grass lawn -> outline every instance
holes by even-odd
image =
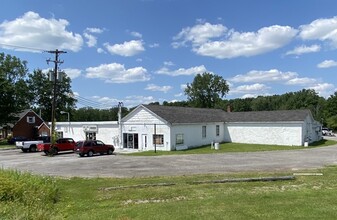
[[[15,148],[17,147],[14,145],[9,145],[7,142],[7,140],[1,140],[0,143],[0,149]]]
[[[211,149],[211,145],[208,145],[192,149],[177,151],[161,151],[157,150],[157,152],[151,151],[137,152],[133,153],[129,153],[126,155],[139,156],[151,156],[168,155],[191,154],[208,154],[215,153],[238,152],[250,152],[265,151],[286,150],[305,149],[319,147],[327,146],[337,144],[337,141],[324,139],[319,141],[312,143],[307,147],[299,146],[283,146],[271,145],[251,144],[229,143],[220,143],[220,149],[218,150]]]
[[[116,178],[95,178],[91,179],[77,178],[64,179],[29,176],[19,179],[16,173],[14,176],[16,187],[11,184],[8,188],[15,193],[21,184],[29,182],[40,187],[25,188],[25,193],[32,197],[28,199],[10,197],[1,187],[6,189],[6,184],[0,185],[0,219],[43,219],[110,219],[127,220],[131,219],[148,220],[180,219],[184,220],[205,219],[337,219],[337,166],[330,166],[322,169],[307,171],[308,172],[322,173],[322,176],[296,176],[295,180],[260,182],[215,183],[195,184],[194,181],[217,180],[234,178],[261,177],[292,175],[292,173],[254,173],[223,175],[201,175],[169,177],[135,178],[120,179]],[[0,170],[0,180],[7,171]],[[33,193],[39,188],[38,193]],[[4,193],[8,197],[3,197]]]

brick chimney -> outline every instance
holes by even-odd
[[[231,106],[229,105],[227,105],[227,112],[231,112]]]

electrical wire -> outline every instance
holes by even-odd
[[[37,48],[23,46],[13,45],[8,44],[0,43],[1,46],[14,48],[21,49],[32,50],[41,52],[45,52],[48,51],[43,49]]]
[[[77,99],[77,102],[82,105],[86,107],[89,107],[101,109],[110,109],[112,107],[109,103],[105,102],[107,103],[102,103],[98,102],[82,97],[78,95],[74,95],[74,98]]]

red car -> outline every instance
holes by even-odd
[[[74,151],[75,146],[76,142],[71,138],[61,138],[57,140],[55,144],[55,151],[54,153],[56,154],[61,151]],[[51,143],[42,143],[37,145],[37,150],[40,151],[45,152],[43,153],[48,154],[50,153],[50,149]]]
[[[93,156],[95,154],[105,154],[112,155],[115,149],[113,145],[104,144],[102,141],[98,140],[86,140],[84,141],[78,141],[75,146],[75,153],[79,154],[79,156],[84,157],[82,156],[86,155],[89,157]]]

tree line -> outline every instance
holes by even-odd
[[[218,75],[205,72],[206,73],[196,75],[192,83],[187,84],[185,91],[187,98],[185,101],[172,102],[163,101],[162,105],[206,108],[218,108],[226,111],[229,106],[232,111],[265,111],[280,110],[303,109],[310,109],[315,119],[324,125],[337,130],[337,92],[326,99],[318,95],[314,90],[304,89],[300,91],[286,93],[281,95],[261,96],[254,98],[240,98],[228,100],[224,98],[230,89],[225,79]],[[31,108],[42,117],[45,121],[50,121],[52,108],[53,86],[48,74],[44,73],[39,68],[29,73],[26,61],[22,61],[17,57],[0,53],[0,126],[17,121],[16,115],[25,109]],[[65,75],[61,81],[57,83],[56,117],[56,121],[67,121],[67,115],[59,114],[63,111],[68,112],[72,121],[114,121],[118,120],[118,107],[113,107],[109,109],[99,109],[88,107],[80,108],[76,108],[77,101],[71,89],[71,79]],[[136,107],[130,108],[122,107],[122,116],[124,116]],[[149,103],[159,105],[159,102]]]

